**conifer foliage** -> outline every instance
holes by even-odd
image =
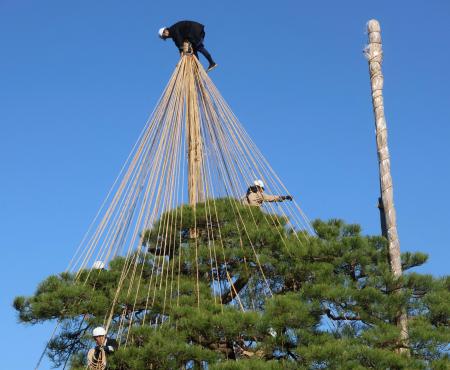
[[[286,218],[273,214],[267,223],[267,214],[258,209],[237,205],[230,207],[230,198],[215,200],[218,218],[214,220],[206,216],[207,203],[197,204],[195,210],[187,205],[163,214],[158,222],[143,233],[144,248],[132,256],[115,258],[104,270],[84,270],[76,281],[73,274],[64,273],[48,277],[38,287],[33,297],[16,297],[14,304],[21,322],[34,324],[46,321],[60,321],[60,329],[48,346],[48,355],[57,367],[69,360],[72,369],[84,369],[87,349],[94,346],[90,336],[94,326],[101,325],[112,311],[112,319],[108,335],[115,337],[120,341],[120,349],[107,360],[110,369],[297,369],[321,369],[328,368],[351,369],[403,369],[448,368],[450,295],[450,277],[439,278],[407,271],[426,262],[427,256],[421,253],[405,253],[402,257],[404,275],[400,283],[394,279],[389,269],[386,239],[379,236],[363,236],[359,225],[349,225],[340,220],[314,221],[315,236],[288,231]],[[398,329],[395,324],[395,317],[404,307],[408,311],[410,356],[398,353]],[[167,238],[164,249],[158,246],[155,231],[166,216],[177,220],[182,212],[182,227]],[[155,265],[159,258],[174,267],[168,275],[159,275]],[[211,245],[211,231],[220,235],[221,245]],[[123,287],[116,296],[120,279]],[[197,228],[195,238],[189,231]],[[251,247],[245,240],[255,241]],[[242,238],[244,231],[250,237]],[[403,294],[393,294],[400,289]]]

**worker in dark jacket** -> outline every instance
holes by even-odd
[[[198,52],[202,53],[209,62],[208,72],[218,66],[214,61],[209,53],[204,47],[203,43],[205,36],[204,25],[194,21],[189,21],[185,20],[176,23],[169,27],[164,27],[160,29],[158,33],[161,39],[165,40],[171,37],[180,52],[183,50],[183,43],[186,41],[190,42],[193,48],[193,51],[198,60]]]

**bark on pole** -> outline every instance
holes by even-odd
[[[200,118],[198,96],[198,91],[196,83],[195,75],[197,67],[195,57],[192,53],[192,48],[190,44],[185,42],[183,46],[183,56],[186,60],[185,88],[187,145],[188,149],[188,192],[189,204],[195,209],[197,202],[204,202],[203,179],[202,175],[203,161],[203,146],[200,128]],[[198,237],[197,226],[189,230],[190,238],[195,239]],[[198,295],[198,304],[200,303],[199,298],[199,288],[197,285]],[[197,279],[199,273],[197,269]]]
[[[203,183],[202,178],[203,156],[203,148],[200,127],[200,118],[198,103],[198,93],[194,75],[196,66],[194,60],[190,59],[196,57],[189,54],[187,62],[187,78],[186,103],[187,105],[186,116],[188,148],[188,190],[189,204],[195,208],[196,203],[204,201]]]
[[[373,19],[367,23],[368,37],[368,44],[366,48],[365,53],[369,63],[373,108],[375,119],[377,151],[378,155],[381,197],[380,211],[384,213],[385,229],[382,233],[387,235],[388,242],[390,267],[394,276],[399,279],[402,273],[400,246],[397,230],[396,217],[396,213],[393,200],[393,185],[390,170],[390,160],[387,137],[387,126],[384,112],[383,91],[383,87],[384,79],[382,71],[382,62],[383,56],[380,25],[377,20]],[[400,352],[407,352],[408,336],[408,325],[406,312],[399,312],[396,320],[401,332],[400,337]]]

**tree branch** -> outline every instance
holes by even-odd
[[[355,321],[361,321],[361,317],[358,315],[354,316],[340,315],[334,315],[331,311],[330,309],[326,309],[325,312],[328,318],[338,321],[340,320]]]
[[[233,283],[234,289],[230,285],[230,287],[229,291],[223,294],[221,298],[222,305],[223,304],[227,304],[231,302],[236,296],[235,291],[239,294],[242,289],[247,285],[249,278],[247,277],[240,277]]]

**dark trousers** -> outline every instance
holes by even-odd
[[[215,64],[210,54],[205,48],[203,44],[203,42],[200,42],[194,49],[194,54],[197,58],[198,60],[198,52],[199,52],[204,55],[204,56],[208,61],[210,65]]]

